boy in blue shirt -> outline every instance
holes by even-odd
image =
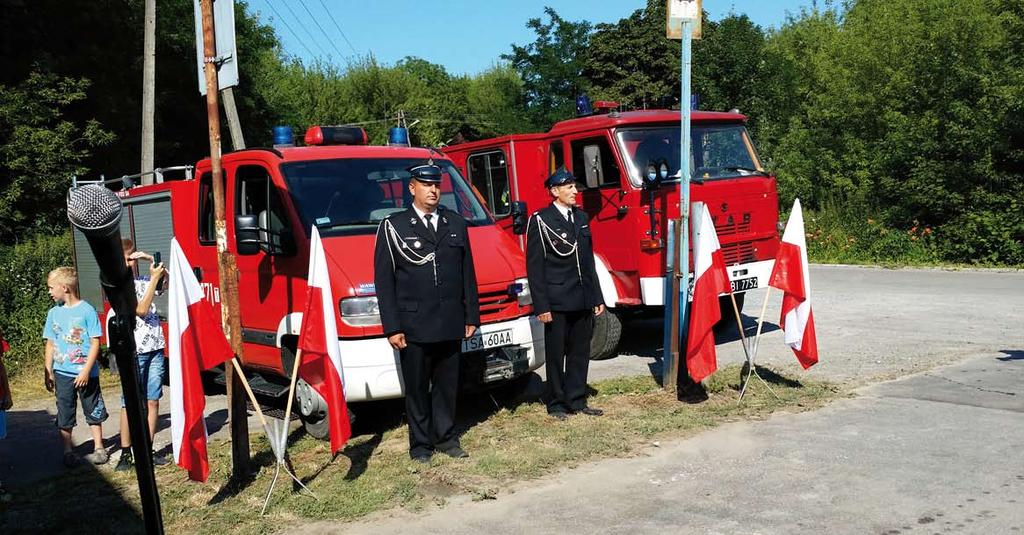
[[[77,271],[70,267],[59,267],[49,273],[47,284],[50,297],[60,305],[49,309],[42,337],[46,338],[45,357],[45,385],[48,391],[56,391],[57,422],[64,452],[63,462],[68,468],[78,464],[78,457],[72,451],[72,430],[76,424],[76,398],[81,401],[86,423],[90,426],[95,450],[84,458],[96,465],[108,462],[108,455],[102,444],[102,424],[108,417],[100,389],[99,378],[99,369],[96,363],[99,352],[100,323],[95,308],[79,298]]]

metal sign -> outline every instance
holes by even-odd
[[[692,21],[692,39],[701,39],[701,27],[702,13],[701,0],[667,0],[666,15],[666,35],[668,39],[682,40],[682,24],[684,20]]]
[[[213,0],[215,35],[217,54],[213,59],[218,66],[218,86],[219,90],[238,85],[239,81],[238,59],[235,35],[234,0]],[[196,53],[198,69],[198,80],[199,90],[202,95],[206,95],[206,83],[204,69],[204,48],[200,0],[193,0],[194,5],[196,44]]]

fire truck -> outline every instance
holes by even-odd
[[[590,217],[596,265],[605,302],[612,313],[597,316],[591,354],[596,359],[614,356],[621,331],[621,316],[664,306],[667,220],[679,217],[680,112],[671,110],[615,111],[615,102],[596,102],[596,113],[556,123],[548,132],[512,135],[452,145],[442,149],[477,189],[501,228],[518,237],[519,246],[525,247],[526,216],[553,201],[542,183],[551,172],[564,166],[582,182],[577,202]],[[691,125],[691,200],[705,203],[711,211],[739,306],[743,304],[743,292],[766,286],[779,243],[776,178],[765,171],[745,127],[746,117],[738,113],[693,111]],[[731,303],[723,297],[721,305],[729,309],[723,318],[732,318]]]
[[[285,396],[305,304],[311,226],[317,225],[327,257],[334,298],[345,396],[349,403],[402,397],[399,355],[384,338],[375,295],[373,258],[377,225],[386,217],[411,205],[408,169],[431,160],[443,170],[441,204],[467,219],[477,275],[481,323],[478,333],[463,342],[463,383],[488,384],[519,377],[543,365],[543,328],[533,315],[523,253],[508,234],[501,230],[455,165],[439,152],[405,146],[369,146],[363,129],[313,126],[305,136],[306,145],[247,149],[223,155],[228,248],[237,260],[244,363],[251,386],[264,396]],[[120,235],[133,239],[140,251],[167,252],[172,237],[177,239],[213,306],[220,307],[211,163],[208,157],[193,166],[157,170],[154,185],[133,185],[139,175],[106,182],[127,183],[117,192],[124,204]],[[74,245],[84,299],[97,303],[103,300],[98,267],[81,232],[74,230]],[[327,436],[326,406],[314,390],[300,379],[296,392],[301,417],[312,435]],[[155,299],[160,318],[167,318],[167,297]],[[183,177],[170,180],[173,169]]]

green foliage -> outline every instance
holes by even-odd
[[[67,119],[63,113],[70,106],[84,99],[88,80],[65,78],[33,71],[26,80],[14,87],[0,85],[0,229],[4,230],[0,236],[0,243],[19,241],[22,237],[18,230],[51,231],[67,220],[60,202],[70,182],[71,175],[85,173],[88,168],[83,165],[93,149],[112,142],[112,135],[93,120],[81,125]]]
[[[526,97],[527,111],[534,126],[539,129],[546,129],[556,122],[574,116],[576,95],[587,91],[588,82],[583,75],[592,24],[586,21],[568,21],[559,16],[553,8],[547,6],[544,11],[549,20],[545,23],[541,18],[530,19],[525,25],[537,34],[535,41],[525,46],[512,45],[512,53],[501,55],[516,69],[523,81]]]
[[[879,216],[860,202],[837,202],[829,199],[818,210],[806,210],[804,214],[808,253],[812,261],[828,263],[902,265],[929,265],[939,263],[940,259],[935,232],[931,227],[916,225],[905,231],[887,227],[881,221]]]
[[[935,229],[939,254],[948,261],[1021,264],[1022,230],[1018,200],[1024,196],[1021,108],[1024,104],[1021,83],[1024,78],[1019,52],[1020,2],[952,0],[860,0],[843,13],[809,13],[788,23],[771,40],[772,54],[788,63],[800,102],[783,129],[772,132],[778,136],[773,165],[786,201],[798,195],[811,207],[820,207],[829,198],[863,198],[885,227],[908,230],[921,224]]]
[[[52,303],[47,291],[47,275],[53,268],[71,263],[71,241],[69,231],[57,236],[38,235],[35,239],[14,246],[0,246],[0,295],[5,296],[0,301],[0,327],[11,346],[11,351],[4,356],[5,366],[12,377],[28,369],[37,369],[42,366],[43,358],[42,330],[46,315]]]

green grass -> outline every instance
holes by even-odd
[[[738,399],[739,367],[729,367],[712,376],[707,384],[711,399],[700,405],[683,405],[647,377],[616,378],[591,385],[597,390],[590,403],[607,411],[603,419],[576,415],[563,423],[548,417],[541,404],[510,405],[473,415],[480,421],[464,434],[462,444],[473,457],[458,461],[439,455],[426,467],[409,461],[405,425],[352,439],[340,456],[331,461],[328,444],[295,431],[288,452],[295,471],[320,498],[316,500],[293,491],[288,479],[278,481],[267,516],[258,516],[273,473],[273,459],[265,438],[254,434],[251,442],[258,473],[244,484],[229,484],[230,444],[224,440],[210,443],[211,476],[206,484],[188,482],[183,471],[170,465],[156,470],[167,532],[231,533],[264,533],[305,520],[349,521],[374,512],[398,507],[414,511],[442,505],[453,495],[468,495],[480,500],[495,497],[514,483],[543,477],[561,469],[604,458],[631,456],[655,440],[678,439],[730,421],[763,418],[779,410],[808,410],[843,394],[835,385],[812,381],[797,381],[762,370],[782,399],[777,400],[754,382],[742,403]],[[85,466],[58,478],[13,490],[14,500],[0,505],[0,531],[7,533],[17,529],[75,531],[82,519],[102,511],[96,521],[97,531],[124,531],[125,526],[138,526],[138,494],[133,473],[117,473],[107,468],[97,471]]]

